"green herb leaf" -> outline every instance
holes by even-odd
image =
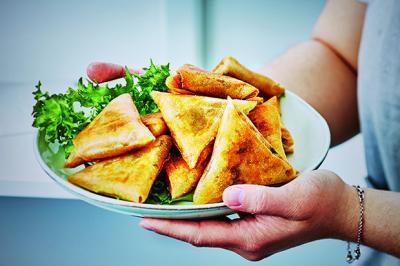
[[[177,203],[183,201],[189,201],[189,202],[193,201],[193,192],[179,198],[173,199],[171,197],[165,177],[161,174],[156,180],[153,185],[148,197],[146,201],[146,203],[153,204],[168,204]]]
[[[34,118],[33,125],[45,134],[46,141],[53,143],[57,142],[64,150],[67,158],[73,149],[72,139],[88,124],[96,117],[111,100],[122,94],[126,93],[130,94],[140,114],[142,115],[159,111],[159,110],[150,95],[151,90],[164,91],[168,89],[165,84],[166,78],[170,75],[169,64],[157,66],[151,60],[149,68],[142,68],[146,71],[142,75],[137,74],[131,75],[126,67],[125,70],[125,84],[117,84],[111,88],[108,84],[103,85],[90,82],[91,81],[84,82],[82,78],[78,80],[76,88],[68,88],[66,93],[55,94],[51,95],[47,92],[42,92],[41,88],[42,84],[39,81],[33,94],[36,101],[32,114]],[[148,198],[147,203],[161,204],[170,204],[181,199],[172,200],[167,185],[160,177],[153,186]],[[191,201],[190,195],[182,199]]]
[[[84,82],[82,78],[78,80],[76,88],[68,88],[66,93],[54,94],[51,95],[47,92],[42,92],[41,88],[42,84],[39,81],[33,94],[36,101],[32,114],[34,118],[33,126],[44,132],[46,140],[53,143],[57,142],[64,148],[66,157],[68,157],[73,148],[72,139],[89,123],[95,118],[111,100],[124,93],[130,94],[138,110],[141,115],[159,111],[159,110],[150,95],[151,90],[166,91],[165,81],[169,74],[169,64],[157,66],[151,60],[149,68],[144,68],[145,72],[141,75],[137,74],[131,75],[126,67],[125,78],[125,84],[117,84],[111,88],[108,84],[97,84],[89,81]]]
[[[170,193],[168,189],[168,186],[163,176],[159,176],[154,182],[148,197],[146,201],[146,203],[153,204],[170,204],[172,201]]]

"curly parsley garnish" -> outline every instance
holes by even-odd
[[[143,68],[145,73],[131,75],[126,67],[125,76],[125,84],[117,84],[111,87],[107,84],[97,84],[87,80],[86,85],[81,78],[78,82],[76,88],[68,88],[66,93],[50,94],[41,90],[42,83],[39,81],[33,94],[36,101],[32,114],[34,118],[33,125],[45,134],[46,141],[53,143],[57,142],[64,148],[66,157],[69,155],[73,148],[72,139],[89,123],[95,118],[111,100],[122,94],[126,93],[130,94],[140,114],[142,115],[159,111],[159,110],[150,95],[151,90],[164,91],[168,89],[165,84],[166,78],[170,75],[169,64],[157,66],[151,60],[149,68]]]

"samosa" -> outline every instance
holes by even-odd
[[[294,153],[294,140],[288,128],[286,127],[281,118],[280,123],[281,121],[281,134],[282,138],[283,148],[286,154],[290,154]],[[277,105],[279,110],[281,111],[280,106],[280,102],[282,98],[278,98]]]
[[[145,202],[152,186],[157,176],[161,170],[164,162],[168,156],[172,145],[172,138],[166,135],[162,135],[156,139],[153,143],[146,147],[138,150],[132,151],[120,156],[101,161],[69,176],[68,181],[74,184],[96,193],[110,196],[129,201],[140,203]]]
[[[281,132],[283,147],[286,154],[290,154],[294,152],[294,140],[289,130],[282,124],[281,125]]]
[[[208,162],[205,157],[204,159],[199,159],[199,163],[197,164],[195,168],[191,169],[182,157],[178,150],[172,150],[170,157],[165,163],[164,167],[167,177],[169,186],[169,190],[171,194],[172,200],[183,196],[191,191],[196,187],[199,180]],[[203,155],[209,155],[213,147],[212,142],[203,150]]]
[[[143,147],[151,143],[155,138],[147,127],[143,123],[130,95],[127,93],[119,96],[112,100],[95,118],[91,123],[87,126],[73,139],[74,149],[71,154],[73,157],[65,162],[65,167],[74,167],[78,161],[94,161],[105,158],[119,155],[134,149]],[[75,158],[80,158],[79,160]]]
[[[159,112],[155,112],[157,113],[152,113],[141,116],[141,120],[145,126],[146,126],[155,137],[157,137],[166,133],[167,129],[167,127],[164,120],[163,121],[162,114]]]
[[[64,163],[64,167],[67,168],[72,168],[80,165],[86,162],[83,158],[80,157],[76,150],[77,149],[73,149]]]
[[[220,121],[226,105],[227,100],[202,96],[184,95],[178,95],[170,93],[165,93],[152,90],[151,95],[161,112],[165,122],[169,129],[176,145],[181,153],[183,158],[191,169],[195,168],[203,151],[209,143],[213,141],[217,133]],[[233,104],[247,114],[256,106],[256,102],[252,101],[237,100],[233,100]],[[209,154],[204,154],[203,159]]]
[[[185,64],[175,71],[177,73],[167,78],[166,83],[167,87],[171,90],[171,92],[187,94],[192,93],[215,97],[224,98],[228,96],[234,99],[247,99],[256,97],[259,92],[257,88],[245,82],[231,77],[213,73],[189,64]]]
[[[228,187],[235,184],[250,184],[269,185],[287,182],[296,177],[296,170],[286,161],[278,156],[274,149],[255,127],[245,114],[234,107],[231,100],[228,101],[214,144],[214,149],[209,162],[195,190],[193,201],[196,204],[203,204],[221,202],[223,191]]]
[[[149,129],[152,134],[156,137],[160,136],[166,133],[167,127],[164,121],[160,112],[156,112],[158,113],[152,113],[141,116],[141,120],[145,126]],[[64,167],[70,168],[75,167],[86,162],[85,160],[80,157],[79,156],[76,151],[74,148],[68,158],[64,164]]]
[[[253,123],[259,131],[267,140],[281,157],[286,160],[286,157],[282,142],[280,114],[278,102],[276,95],[264,103],[260,105],[258,105],[250,112],[248,116]]]

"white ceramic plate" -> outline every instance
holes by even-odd
[[[67,176],[82,168],[67,169],[63,167],[64,160],[64,151],[55,144],[50,144],[46,142],[42,134],[36,132],[34,147],[36,156],[39,163],[46,173],[55,181],[60,185],[81,199],[89,203],[108,210],[129,215],[143,217],[151,217],[181,219],[188,219],[212,217],[232,214],[233,212],[222,203],[196,205],[192,204],[166,205],[140,204],[112,198],[96,194],[67,182]],[[328,126],[323,117],[302,99],[290,91],[286,91],[285,97],[282,98],[281,102],[282,120],[291,133],[295,141],[294,154],[288,156],[289,162],[301,173],[309,171],[318,168],[325,158],[330,145],[330,134]]]

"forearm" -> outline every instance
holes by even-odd
[[[400,193],[371,189],[365,189],[365,205],[363,233],[362,243],[378,250],[400,257]],[[342,204],[343,206],[341,213],[338,217],[339,219],[333,237],[356,242],[357,234],[357,229],[359,218],[359,213],[360,205],[356,191],[353,187],[347,185],[347,190],[345,200]]]
[[[356,84],[356,75],[352,68],[347,64],[336,54],[330,48],[318,41],[310,40],[295,47],[289,50],[284,54],[263,68],[261,72],[272,78],[303,98],[322,114],[327,121],[332,134],[332,145],[339,144],[359,132],[357,105]]]

